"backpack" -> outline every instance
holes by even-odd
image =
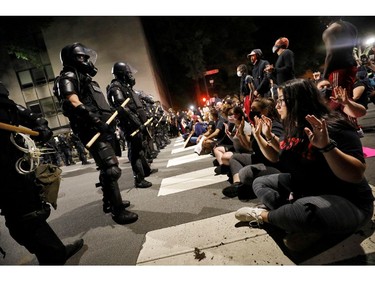
[[[57,206],[57,202],[59,187],[60,187],[61,177],[62,170],[58,166],[51,164],[40,164],[35,171],[35,182],[37,186],[41,188],[40,195],[42,200],[46,202],[51,204],[56,211]]]

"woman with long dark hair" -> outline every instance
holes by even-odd
[[[282,173],[260,177],[254,180],[253,187],[254,193],[266,208],[245,207],[238,210],[235,216],[241,221],[255,222],[259,225],[264,222],[274,225],[286,231],[287,235],[284,241],[287,247],[293,250],[302,250],[315,241],[327,234],[349,234],[353,233],[370,221],[373,214],[373,204],[374,198],[369,185],[364,175],[366,167],[360,140],[353,125],[341,114],[333,112],[325,105],[317,88],[312,81],[303,79],[293,79],[280,86],[278,92],[277,108],[284,126],[284,135],[279,140],[272,138],[270,143],[260,138],[258,142],[265,156],[272,162],[279,162]],[[269,122],[263,118],[256,118],[256,126],[265,130],[269,127]],[[272,146],[280,147],[280,152],[276,153],[274,149],[268,149]],[[254,131],[255,136],[260,135]]]

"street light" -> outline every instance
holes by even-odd
[[[373,37],[368,38],[365,42],[365,45],[368,46],[373,46],[371,45],[375,42],[375,38]]]

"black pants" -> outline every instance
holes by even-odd
[[[362,227],[371,219],[373,212],[373,202],[364,203],[360,208],[345,198],[337,195],[322,195],[303,197],[291,202],[288,201],[290,193],[291,181],[291,175],[286,173],[277,174],[260,177],[254,180],[253,187],[254,192],[261,202],[270,209],[268,218],[270,223],[288,232],[307,232],[330,233],[352,233]]]
[[[133,137],[128,137],[129,143],[128,150],[129,160],[131,164],[133,173],[137,180],[142,180],[150,174],[150,167],[145,156],[144,148],[143,147],[142,138],[137,135]]]
[[[27,220],[5,217],[6,221],[6,225],[12,238],[18,243],[26,248],[31,253],[35,254],[40,265],[63,265],[66,261],[66,251],[64,245],[46,221],[45,219],[39,218],[27,219]]]

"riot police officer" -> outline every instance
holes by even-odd
[[[128,64],[123,62],[116,62],[112,69],[112,73],[115,77],[107,87],[107,100],[112,107],[118,110],[119,114],[120,126],[124,132],[128,145],[128,154],[134,176],[135,186],[141,188],[148,188],[153,184],[144,178],[148,176],[152,173],[158,171],[155,169],[151,169],[145,156],[144,143],[143,134],[147,132],[143,124],[147,121],[147,116],[142,103],[139,97],[132,88],[135,84],[135,80]],[[130,100],[124,109],[120,106],[128,97]],[[132,133],[137,130],[138,128],[140,132],[133,136]]]
[[[84,144],[87,144],[98,131],[101,135],[92,145],[89,150],[100,172],[98,185],[102,187],[103,195],[103,211],[107,213],[111,212],[113,220],[119,224],[133,223],[138,219],[138,215],[125,209],[130,205],[129,201],[122,201],[122,197],[118,185],[118,180],[121,175],[121,170],[111,142],[113,140],[115,124],[108,125],[106,122],[112,114],[111,109],[105,98],[97,82],[91,79],[97,74],[97,69],[94,65],[97,56],[95,52],[80,43],[75,43],[65,46],[61,51],[60,56],[63,66],[60,76],[56,78],[54,92],[62,104],[63,114],[69,118],[71,128]]]
[[[10,234],[15,241],[26,248],[30,253],[35,254],[40,265],[60,265],[65,264],[66,260],[79,251],[83,245],[83,240],[79,239],[72,244],[65,246],[53,230],[46,221],[50,214],[50,205],[42,199],[40,195],[41,189],[35,184],[35,174],[32,166],[36,166],[38,162],[31,158],[23,163],[20,159],[25,159],[25,152],[19,148],[31,147],[36,148],[35,140],[41,144],[49,140],[52,136],[52,131],[48,128],[48,123],[45,119],[38,117],[29,110],[22,106],[17,104],[8,97],[8,91],[0,81],[0,122],[17,127],[21,125],[32,129],[40,134],[32,140],[22,136],[11,131],[0,129],[0,140],[2,151],[0,154],[0,167],[2,184],[0,186],[0,205],[1,213],[5,218],[5,222]],[[31,161],[36,164],[31,166]]]

